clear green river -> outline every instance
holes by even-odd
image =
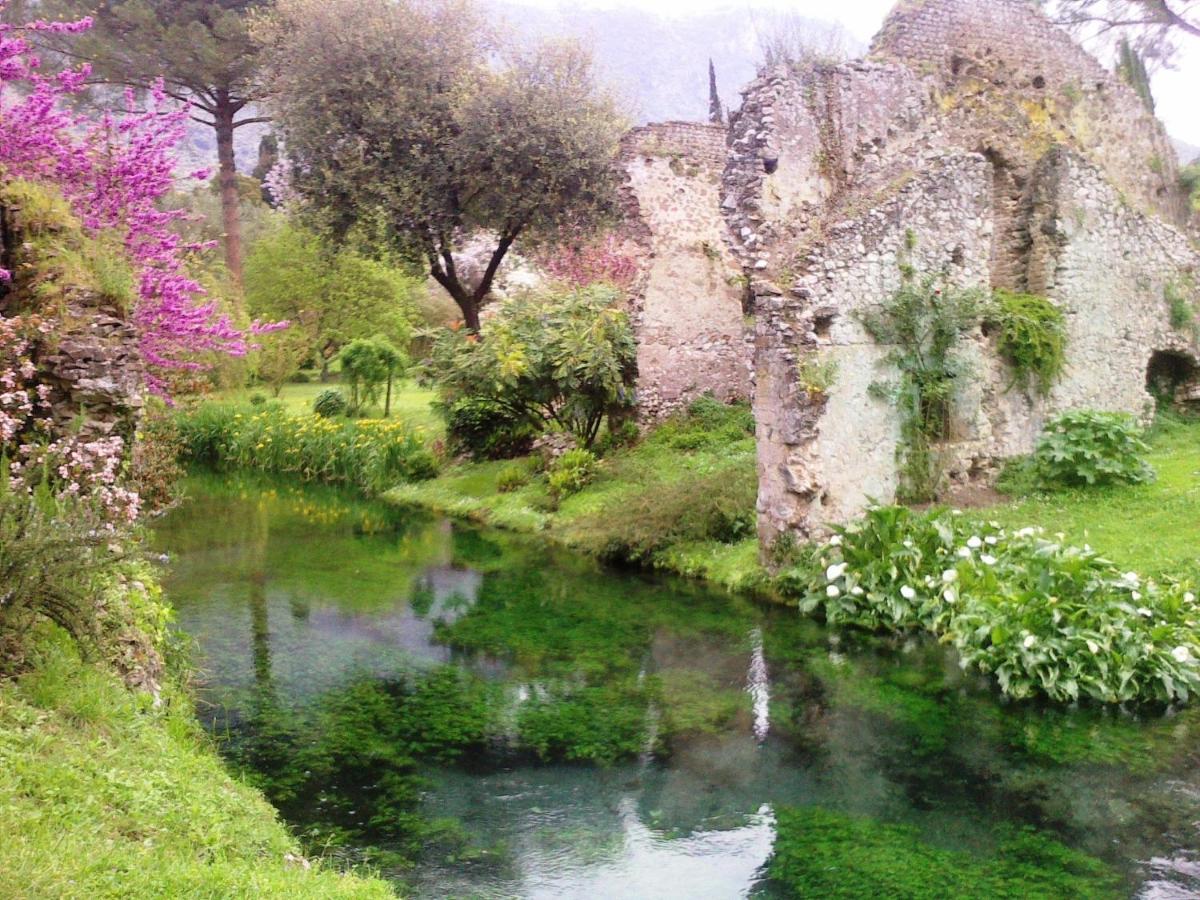
[[[951,651],[923,640],[884,641],[828,630],[789,609],[765,606],[682,581],[610,569],[523,537],[468,528],[327,490],[230,476],[196,475],[188,483],[189,500],[156,525],[156,546],[168,558],[167,587],[196,672],[200,715],[232,767],[265,792],[313,853],[369,865],[415,898],[1139,897],[1166,900],[1200,895],[1200,708],[1107,711],[1005,703],[987,682],[961,670]]]

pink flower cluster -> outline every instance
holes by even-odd
[[[184,242],[171,225],[187,212],[161,210],[159,203],[174,183],[174,151],[184,136],[188,108],[170,105],[161,88],[152,92],[147,109],[136,111],[132,92],[126,95],[126,112],[94,120],[69,109],[64,99],[80,90],[89,72],[86,66],[49,77],[39,73],[40,64],[25,36],[30,32],[78,33],[92,26],[90,18],[72,22],[33,22],[22,25],[0,24],[0,164],[7,176],[49,182],[61,191],[91,231],[114,230],[121,234],[138,277],[138,297],[134,318],[140,337],[140,351],[149,368],[152,389],[163,394],[170,371],[202,369],[201,355],[214,352],[238,356],[248,351],[247,333],[235,327],[185,269],[185,254],[197,248]],[[255,325],[252,334],[272,327]]]
[[[120,482],[124,457],[124,440],[115,436],[86,440],[73,435],[50,441],[49,428],[49,386],[36,383],[37,370],[29,355],[36,339],[53,331],[52,321],[34,318],[0,317],[0,448],[7,489],[31,493],[44,485],[57,498],[81,501],[92,509],[108,530],[135,521],[140,509],[139,496]]]

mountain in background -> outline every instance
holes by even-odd
[[[510,0],[492,0],[488,5],[519,34],[534,38],[574,36],[593,49],[599,73],[628,105],[630,117],[637,123],[672,120],[705,121],[708,115],[708,59],[713,59],[722,102],[726,110],[740,106],[740,90],[755,77],[756,62],[761,58],[760,35],[771,31],[775,24],[785,20],[789,28],[799,26],[809,28],[817,35],[826,35],[837,27],[818,20],[760,10],[719,10],[678,18],[669,18],[639,9],[594,10],[573,8],[564,4],[553,10],[529,7]],[[865,49],[846,37],[846,51],[855,56]]]
[[[1179,158],[1180,163],[1185,165],[1195,161],[1200,163],[1200,146],[1194,145],[1178,139],[1170,138]]]

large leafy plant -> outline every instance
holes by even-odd
[[[1087,486],[1120,483],[1140,483],[1154,478],[1154,471],[1142,457],[1149,449],[1142,439],[1142,431],[1129,414],[1088,410],[1077,410],[1061,415],[1047,424],[1034,453],[1033,464],[1039,480],[1046,485]]]
[[[858,524],[839,530],[826,544],[805,549],[797,562],[780,576],[783,589],[797,598],[802,612],[822,611],[828,622],[886,631],[925,630],[956,646],[962,665],[995,675],[1003,692],[1019,699],[1039,694],[1064,702],[1087,698],[1102,702],[1188,700],[1200,687],[1200,607],[1187,585],[1156,582],[1119,569],[1091,549],[1068,546],[1031,527],[1010,533],[994,524],[979,525],[945,511],[917,513],[902,507],[873,508]]]
[[[604,422],[627,414],[633,405],[636,370],[636,346],[626,314],[616,307],[617,292],[608,286],[593,286],[563,294],[555,293],[532,295],[506,301],[488,321],[484,337],[461,330],[445,330],[435,337],[428,367],[448,408],[465,398],[505,412],[510,422],[525,423],[540,432],[555,430],[571,432],[584,447],[592,447]]]

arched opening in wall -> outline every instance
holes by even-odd
[[[1185,353],[1171,350],[1158,350],[1151,355],[1146,372],[1146,389],[1153,396],[1160,407],[1177,405],[1200,406],[1200,365],[1195,358]]]

